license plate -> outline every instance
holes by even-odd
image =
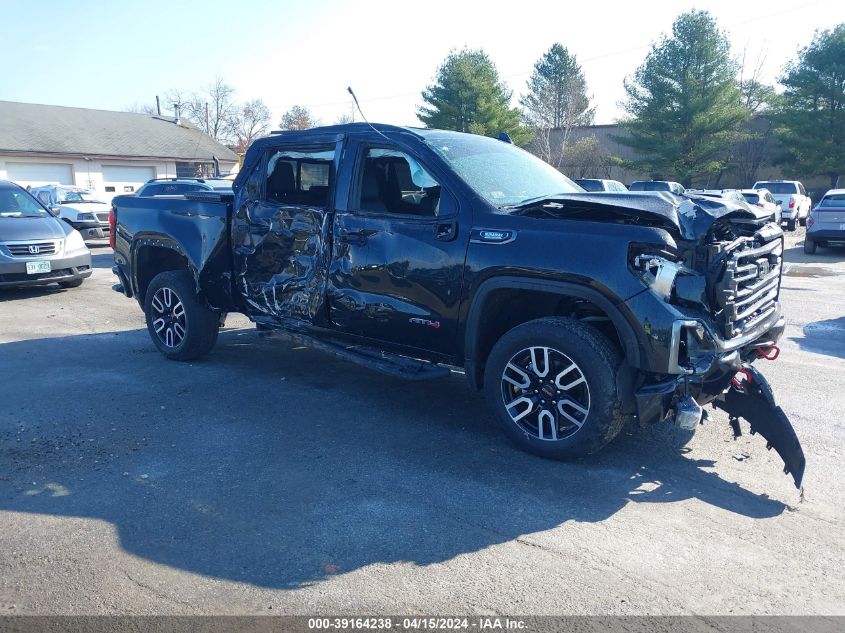
[[[44,261],[40,262],[26,262],[26,272],[30,275],[34,274],[47,273],[51,272],[51,265],[50,261]]]

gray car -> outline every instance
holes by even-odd
[[[811,212],[806,222],[807,230],[804,243],[804,252],[808,254],[814,254],[818,246],[828,246],[832,243],[845,244],[845,189],[834,189],[828,191]]]
[[[0,287],[44,285],[56,283],[65,288],[77,287],[92,274],[91,254],[79,232],[65,222],[58,219],[45,207],[24,189],[11,182],[0,180]]]

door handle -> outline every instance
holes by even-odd
[[[357,245],[364,245],[371,236],[375,235],[379,231],[372,229],[360,229],[356,230],[340,229],[339,234],[340,239],[350,244]]]
[[[435,239],[442,241],[452,241],[457,235],[457,222],[448,222],[446,223],[438,223],[435,227]]]

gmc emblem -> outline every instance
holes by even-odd
[[[29,245],[28,249],[31,254],[38,254],[40,251],[40,247],[37,245]]]

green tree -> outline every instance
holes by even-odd
[[[845,171],[845,22],[830,30],[817,32],[812,43],[800,51],[798,59],[787,65],[784,76],[779,81],[785,87],[780,110],[776,117],[776,133],[787,152],[783,162],[794,172],[807,175],[824,174],[829,176],[831,188],[836,187],[839,178]]]
[[[520,110],[510,107],[512,93],[500,79],[494,64],[482,50],[464,50],[450,53],[438,70],[433,83],[422,92],[423,105],[418,108],[418,117],[426,126],[490,136],[496,136],[505,131],[515,143],[521,145],[530,140],[530,132],[522,126]]]
[[[295,105],[284,113],[279,124],[280,129],[289,131],[304,130],[315,127],[319,125],[319,120],[315,118],[308,108],[303,106]]]
[[[727,36],[719,30],[712,16],[706,11],[692,11],[681,15],[674,21],[671,37],[666,36],[653,47],[631,81],[626,80],[625,87],[628,98],[624,106],[631,118],[622,123],[630,135],[617,137],[618,141],[637,150],[643,157],[634,165],[658,175],[675,177],[687,187],[696,179],[718,173],[724,166],[726,154],[737,138],[739,127],[748,117],[748,111],[742,102],[737,80],[737,65],[730,55],[730,46]]]
[[[595,110],[591,108],[584,74],[574,55],[570,55],[563,45],[555,43],[535,64],[533,73],[528,83],[528,93],[520,99],[526,123],[534,130],[533,150],[544,160],[559,169],[573,127],[592,124]],[[561,130],[558,134],[552,134],[552,130]]]

